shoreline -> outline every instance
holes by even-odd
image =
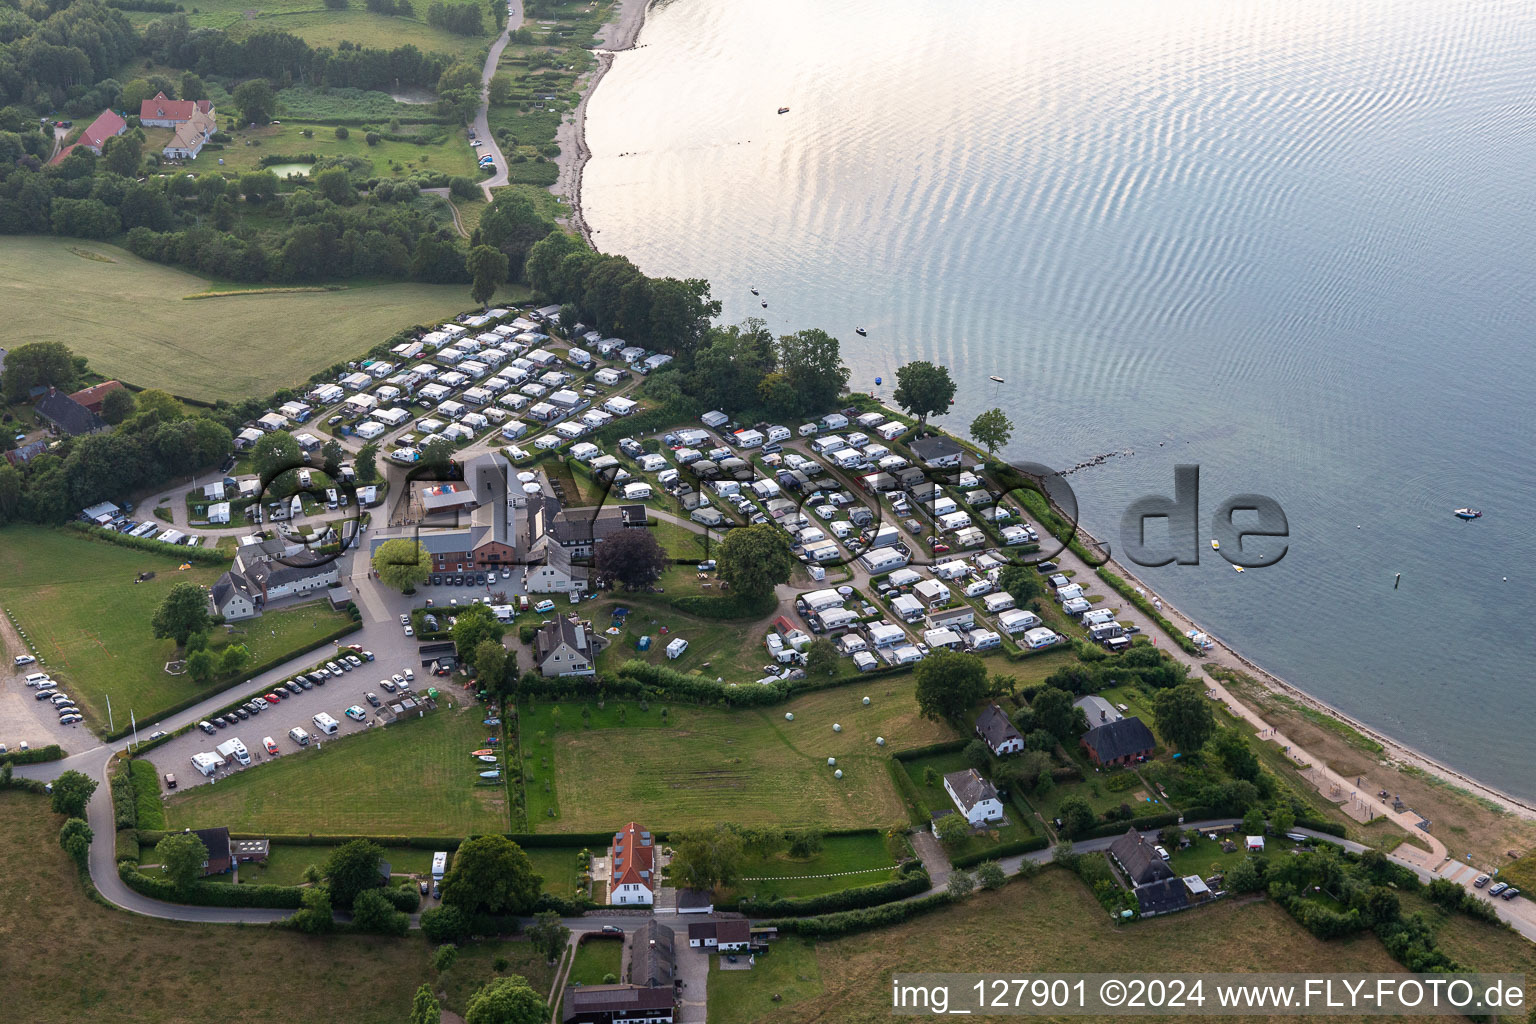
[[[1176,627],[1199,630],[1205,633],[1215,646],[1201,662],[1241,672],[1249,676],[1258,684],[1294,700],[1306,707],[1340,722],[1383,747],[1377,760],[1393,770],[1412,767],[1431,775],[1454,787],[1468,791],[1472,796],[1492,801],[1505,811],[1522,818],[1536,820],[1536,802],[1524,800],[1448,765],[1341,710],[1259,665],[1226,642],[1198,625],[1193,618],[1164,599],[1160,611]],[[1162,599],[1156,590],[1112,557],[1103,567],[1146,593],[1148,599]],[[1225,690],[1220,681],[1206,675],[1204,685],[1220,690],[1226,703],[1244,707],[1252,718],[1262,720],[1261,716]],[[1075,532],[1086,547],[1102,555],[1103,547],[1079,524]]]
[[[604,45],[593,50],[598,62],[582,89],[582,94],[571,120],[560,122],[555,141],[561,150],[556,162],[558,170],[552,193],[567,200],[569,225],[579,233],[588,246],[596,250],[592,232],[584,217],[581,201],[582,182],[585,165],[591,157],[585,134],[587,104],[618,53],[634,48],[639,34],[644,25],[651,0],[618,0],[614,17],[598,31]]]

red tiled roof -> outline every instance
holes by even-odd
[[[65,147],[48,163],[53,164],[57,164],[61,163],[79,147],[79,142]]]
[[[612,848],[612,880],[610,884],[610,893],[622,884],[640,884],[651,891],[656,888],[654,876],[654,842],[650,835],[635,822],[631,822],[615,836]]]
[[[85,130],[79,139],[80,143],[100,149],[107,139],[125,131],[127,126],[124,119],[111,110],[105,110]]]
[[[195,110],[200,110],[206,113],[212,108],[208,100],[193,101],[189,100],[168,100],[162,91],[153,98],[142,101],[140,114],[141,120],[165,120],[190,121]]]
[[[124,385],[120,381],[110,380],[71,394],[70,398],[94,412],[100,414],[102,401],[109,392],[123,389]]]

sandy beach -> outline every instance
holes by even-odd
[[[551,190],[556,195],[565,199],[569,207],[568,223],[595,249],[592,233],[584,218],[581,203],[581,185],[585,165],[591,155],[585,139],[586,108],[588,102],[618,53],[632,48],[644,23],[650,0],[619,0],[614,18],[599,31],[601,43],[593,50],[599,64],[587,77],[582,89],[582,97],[571,118],[562,122],[555,135],[561,153],[556,159],[558,171],[557,180]]]

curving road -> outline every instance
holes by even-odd
[[[495,174],[479,183],[487,201],[491,199],[492,189],[505,186],[508,182],[508,168],[506,160],[490,129],[488,118],[488,88],[497,68],[501,54],[510,41],[510,34],[522,26],[523,20],[522,4],[516,0],[510,0],[506,27],[501,34],[491,45],[482,73],[482,89],[481,104],[474,118],[473,127],[477,138],[482,141],[481,153],[488,153],[493,156],[496,168]]]

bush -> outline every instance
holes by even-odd
[[[160,793],[158,776],[155,766],[150,762],[136,759],[130,762],[129,771],[137,813],[137,828],[163,830],[167,827]]]
[[[926,892],[932,885],[926,870],[919,867],[918,871],[887,882],[801,898],[761,899],[742,899],[738,909],[752,917],[771,916],[800,917],[848,911],[876,906],[900,900]]]
[[[394,909],[406,913],[414,913],[420,908],[420,894],[413,884],[391,888],[386,888],[379,890],[391,904]]]
[[[451,905],[435,906],[420,915],[420,927],[425,937],[434,944],[450,944],[463,941],[470,933],[470,921],[459,908]]]
[[[12,751],[0,755],[0,763],[19,764],[31,764],[40,763],[63,759],[68,754],[57,744],[51,744],[44,747],[21,751]]]
[[[376,146],[381,142],[381,137],[379,133],[370,131],[365,134],[365,143],[371,147]]]
[[[205,906],[286,909],[299,909],[304,889],[297,887],[270,885],[238,885],[197,881],[185,892],[179,892],[169,879],[146,874],[138,869],[136,864],[121,862],[119,866],[120,877],[133,890],[148,897],[168,902]]]
[[[349,138],[350,132],[346,126],[337,126],[334,131],[335,138],[339,140],[345,140]]]
[[[948,905],[953,901],[947,892],[939,892],[918,899],[885,904],[879,906],[813,917],[774,919],[763,923],[776,927],[781,934],[795,934],[813,937],[833,937],[893,925]]]
[[[1001,844],[986,850],[953,858],[952,866],[958,869],[971,867],[986,861],[1044,849],[1049,846],[1049,842],[1043,835]]]

